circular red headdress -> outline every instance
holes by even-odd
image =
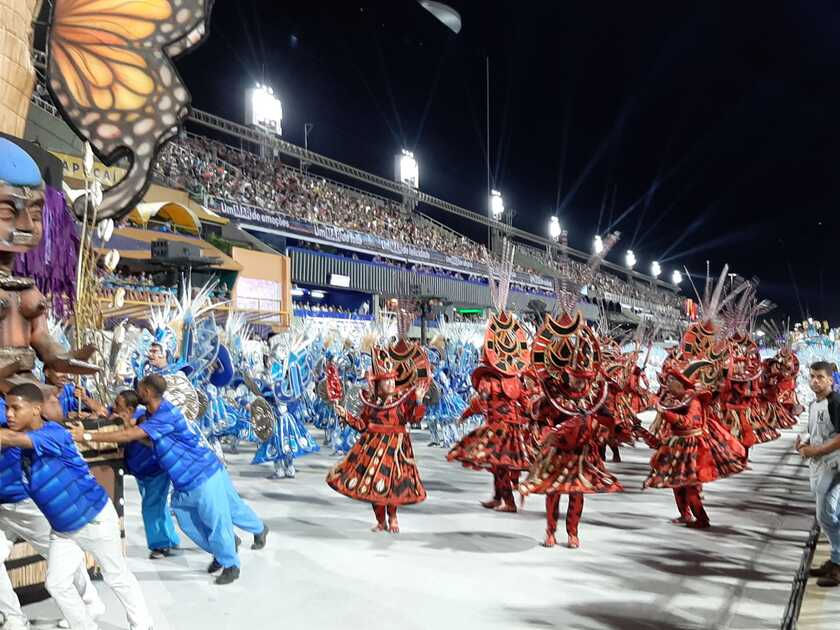
[[[601,353],[597,337],[583,319],[579,312],[573,318],[565,313],[559,321],[550,316],[546,317],[534,340],[531,355],[532,368],[542,383],[547,398],[558,410],[569,415],[588,414],[597,410],[604,402],[607,392],[607,382],[601,370]],[[572,388],[572,377],[578,386]]]
[[[428,356],[424,350],[418,342],[401,339],[388,346],[387,355],[396,373],[395,379],[397,390],[404,391],[413,388],[422,382],[428,391],[431,384],[432,372]]]
[[[512,315],[506,311],[502,311],[497,315],[491,316],[486,330],[483,351],[485,363],[502,374],[510,376],[515,376],[522,373],[528,366],[528,339],[526,331]]]

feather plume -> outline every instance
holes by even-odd
[[[502,252],[500,260],[494,260],[485,250],[486,262],[488,269],[488,276],[492,300],[494,307],[499,314],[506,309],[511,280],[513,273],[513,264],[515,252],[515,245],[505,237],[502,246]]]

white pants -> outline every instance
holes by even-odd
[[[105,583],[111,588],[124,606],[131,630],[150,630],[152,623],[139,583],[128,569],[122,549],[118,518],[113,504],[109,500],[99,515],[84,527],[72,533],[51,532],[46,587],[69,623],[72,630],[97,630],[97,625],[88,615],[86,607],[73,583],[76,568],[84,559],[84,552],[88,552],[94,557],[101,569]]]
[[[47,559],[49,553],[51,528],[46,518],[31,499],[26,499],[17,503],[7,504],[0,504],[0,610],[6,618],[18,618],[22,625],[26,620],[3,563],[10,554],[15,540],[19,538],[29,543],[37,553]],[[72,576],[73,586],[87,606],[99,605],[101,600],[91,582],[82,559]]]

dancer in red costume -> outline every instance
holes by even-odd
[[[771,424],[766,405],[762,405],[760,383],[759,379],[762,375],[762,364],[757,349],[752,341],[739,335],[730,339],[729,367],[720,390],[720,397],[723,416],[723,423],[744,447],[748,459],[750,448],[756,444],[766,443],[779,438],[781,433]]]
[[[768,419],[770,426],[779,429],[789,429],[797,424],[797,419],[792,415],[781,401],[781,391],[780,387],[783,380],[783,366],[777,357],[763,360],[762,378],[760,382],[761,392],[761,401],[764,416]]]
[[[578,531],[585,494],[623,491],[622,485],[607,471],[601,454],[603,446],[617,427],[611,415],[605,410],[596,415],[603,405],[608,393],[608,385],[602,369],[602,355],[597,337],[578,309],[579,287],[569,286],[569,263],[566,232],[560,234],[561,256],[556,287],[558,317],[547,314],[534,339],[531,354],[531,368],[542,384],[544,400],[538,407],[550,427],[544,430],[542,445],[531,466],[527,479],[518,487],[523,498],[530,494],[546,494],[546,536],[543,545],[551,548],[557,543],[555,538],[561,495],[568,494],[569,504],[566,514],[567,546],[573,549],[580,546]],[[588,261],[588,277],[583,278],[584,285],[590,282],[600,263],[620,236],[616,231],[606,239],[603,251]]]
[[[472,381],[476,394],[460,420],[479,414],[484,416],[484,423],[458,441],[446,456],[449,461],[459,461],[466,467],[478,470],[489,470],[494,476],[494,494],[492,499],[481,503],[483,507],[503,512],[517,512],[512,490],[518,482],[520,472],[529,469],[533,453],[533,442],[529,435],[528,416],[528,395],[523,385],[522,374],[528,366],[528,344],[526,332],[512,314],[504,310],[512,271],[513,248],[506,240],[501,266],[490,266],[491,287],[497,314],[491,317],[486,332],[481,364],[472,373]]]
[[[711,525],[702,503],[702,484],[735,474],[744,470],[744,455],[742,447],[712,418],[707,417],[705,407],[710,399],[709,392],[696,390],[698,373],[712,366],[708,361],[695,361],[682,370],[672,367],[665,377],[666,389],[657,405],[658,415],[656,423],[661,423],[662,428],[657,431],[655,441],[656,451],[650,462],[651,471],[642,488],[672,488],[679,514],[672,522],[676,524],[683,523],[692,528],[706,529]]]
[[[542,445],[529,471],[529,475],[519,488],[521,495],[546,494],[546,534],[543,546],[554,547],[561,495],[566,494],[570,497],[566,515],[567,547],[578,548],[580,544],[578,530],[586,494],[623,491],[623,487],[606,468],[601,454],[604,443],[616,427],[607,410],[596,416],[607,396],[607,383],[600,368],[601,358],[596,337],[578,312],[573,318],[564,313],[559,321],[549,316],[536,336],[532,350],[532,366],[542,382],[545,399],[539,406],[540,413],[550,426],[544,432]]]
[[[341,419],[360,432],[360,437],[344,459],[328,473],[326,481],[331,488],[350,498],[371,503],[376,519],[373,532],[383,532],[386,528],[392,533],[399,533],[397,510],[399,506],[419,503],[426,499],[426,494],[415,460],[408,425],[419,422],[426,412],[422,402],[426,393],[426,385],[423,381],[401,393],[395,385],[398,372],[390,361],[387,349],[375,348],[373,354],[373,367],[370,375],[371,389],[361,392],[363,409],[357,418],[338,405],[336,411]]]
[[[632,428],[635,421],[635,414],[632,408],[631,397],[625,378],[626,373],[624,363],[620,361],[611,365],[607,365],[603,371],[607,379],[608,391],[606,400],[598,413],[610,424]],[[620,446],[624,438],[616,431],[611,431],[601,446],[601,456],[605,461],[607,446],[612,452],[612,462],[621,463]]]
[[[779,386],[779,402],[786,407],[791,416],[797,419],[805,410],[798,399],[797,388],[797,378],[799,374],[800,366],[799,360],[797,356],[793,351],[788,340],[785,346],[781,348],[778,354],[778,358],[782,368],[782,376]]]

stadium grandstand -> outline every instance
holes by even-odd
[[[176,232],[197,238],[216,255],[227,256],[232,245],[291,256],[294,312],[300,315],[372,316],[393,297],[427,297],[449,306],[441,311],[449,320],[490,306],[485,246],[422,212],[424,203],[448,211],[455,224],[463,225],[462,218],[489,224],[495,237],[504,234],[517,244],[511,303],[526,312],[529,307],[551,308],[558,253],[553,242],[475,213],[290,144],[255,129],[196,110],[188,121],[190,130],[168,144],[155,166],[154,179],[163,190],[188,197],[192,221],[179,222],[166,215],[138,218],[138,211],[129,216],[129,224],[159,232]],[[600,306],[614,323],[633,325],[647,319],[670,333],[685,324],[692,310],[691,301],[681,295],[677,286],[606,261],[589,285],[581,288],[587,318],[597,319]],[[55,153],[81,155],[81,147],[63,129],[45,88],[37,86],[27,135]],[[162,300],[159,280],[152,281],[150,271],[129,255],[103,286],[107,295],[122,286],[133,303]],[[570,263],[565,268],[568,282],[577,283],[584,274],[588,254],[572,249]],[[235,278],[220,287],[218,299],[229,297]],[[350,279],[343,288],[331,280],[337,276]],[[231,262],[226,271],[237,272],[237,266]]]

